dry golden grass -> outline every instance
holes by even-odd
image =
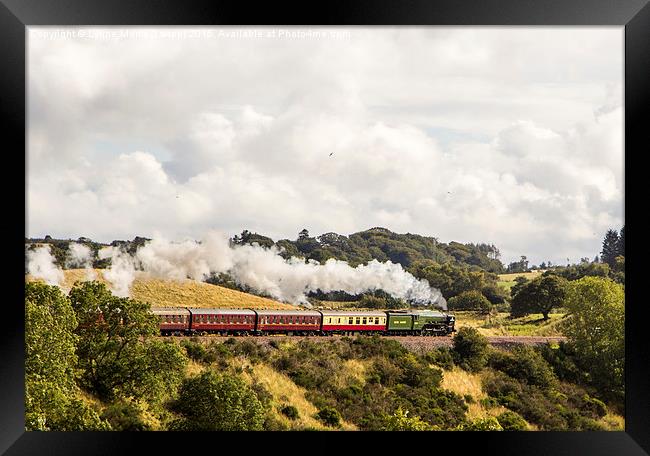
[[[273,397],[271,402],[272,412],[276,420],[292,430],[298,430],[308,428],[322,430],[332,430],[313,417],[319,410],[305,398],[305,390],[297,385],[288,377],[265,364],[259,364],[251,365],[245,358],[237,358],[233,362],[244,371],[243,376],[250,384],[254,380],[263,385]],[[278,411],[285,405],[293,405],[298,410],[299,416],[296,420],[291,420]],[[355,425],[341,420],[341,430],[358,430]]]
[[[144,273],[136,273],[136,277],[130,288],[131,298],[150,303],[152,307],[209,307],[232,308],[268,309],[296,309],[296,306],[222,287],[192,280],[176,281],[153,278]],[[88,271],[81,269],[64,270],[65,277],[62,285],[69,290],[76,281],[88,280]],[[92,271],[97,275],[92,279],[105,283],[110,283],[104,278],[102,270],[96,269]],[[26,280],[34,280],[28,276]]]
[[[475,312],[465,311],[456,311],[456,328],[459,329],[463,327],[472,327],[478,330],[483,336],[562,336],[559,325],[565,314],[561,313],[551,313],[548,321],[543,321],[540,314],[534,314],[522,317],[514,318],[510,318],[508,313],[502,312],[495,315],[483,315]]]
[[[599,423],[603,425],[607,430],[616,431],[625,431],[625,420],[623,416],[611,412],[599,420]]]
[[[496,416],[508,409],[500,406],[487,409],[482,406],[479,401],[487,397],[481,386],[481,375],[467,372],[455,366],[453,370],[444,370],[443,375],[442,388],[450,390],[462,396],[471,395],[475,402],[468,404],[468,418],[474,420],[491,416]]]
[[[338,388],[343,388],[355,384],[361,386],[365,385],[365,376],[368,366],[372,363],[369,361],[364,361],[352,359],[345,361],[341,370],[335,379],[335,383]]]

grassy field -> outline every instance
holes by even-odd
[[[515,318],[511,318],[509,314],[502,312],[495,315],[485,315],[474,312],[462,311],[454,312],[456,319],[456,328],[469,327],[475,328],[482,334],[486,336],[561,336],[562,334],[559,329],[558,325],[565,315],[564,313],[550,313],[548,322],[543,320],[541,314],[536,314]]]
[[[218,286],[192,280],[179,281],[163,280],[150,277],[144,273],[137,273],[130,290],[132,298],[150,303],[152,307],[211,307],[265,309],[296,309],[296,306]],[[75,282],[86,280],[87,271],[81,269],[64,270],[65,276],[63,287],[70,289]],[[94,270],[97,276],[96,280],[101,282],[108,283],[102,274],[102,270]],[[32,280],[29,276],[26,280]]]
[[[498,285],[505,288],[509,291],[515,284],[515,278],[522,276],[530,280],[534,279],[542,274],[542,271],[533,271],[535,272],[520,273],[516,273],[500,274],[499,277]]]

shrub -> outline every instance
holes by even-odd
[[[496,418],[492,417],[487,417],[489,418],[478,419],[470,423],[465,424],[460,426],[458,430],[469,431],[502,431],[503,429],[499,422]]]
[[[326,425],[332,427],[340,427],[341,415],[337,410],[332,407],[325,407],[316,413],[316,418],[318,419]]]
[[[465,291],[456,296],[452,297],[448,302],[449,309],[458,310],[472,310],[486,313],[490,311],[492,307],[492,304],[480,291],[474,290]]]
[[[499,423],[504,431],[520,431],[527,430],[528,426],[526,421],[518,414],[512,411],[506,411],[496,417]]]
[[[292,420],[295,420],[299,418],[299,414],[298,410],[295,406],[289,405],[288,405],[281,408],[280,412],[288,418]]]
[[[421,431],[434,430],[435,427],[424,421],[419,416],[408,416],[409,411],[404,411],[400,406],[395,413],[391,415],[383,415],[380,430],[387,431]]]
[[[146,422],[143,416],[143,411],[140,404],[127,400],[120,400],[109,405],[102,413],[101,418],[109,422],[111,426],[112,430],[123,431],[143,431],[152,430],[151,424]]]
[[[487,339],[479,333],[476,329],[469,327],[464,327],[459,330],[453,340],[453,349],[459,366],[466,370],[476,372],[482,369],[487,364],[488,350],[488,346]]]
[[[183,418],[172,423],[172,430],[207,430],[211,431],[220,430],[228,431],[233,430],[261,430],[264,422],[264,409],[254,391],[238,377],[229,375],[219,375],[211,371],[207,371],[198,376],[187,379],[183,382],[178,400],[175,405],[176,411],[181,414]]]
[[[507,374],[512,377],[523,381],[531,385],[535,385],[544,388],[549,388],[557,385],[557,379],[553,371],[549,365],[538,351],[531,347],[523,346],[518,346],[510,353],[495,351],[490,354],[489,361],[490,366]]]
[[[447,347],[439,347],[435,349],[426,353],[424,357],[425,360],[430,363],[438,366],[446,370],[450,370],[454,367],[454,363],[453,354],[451,349]]]

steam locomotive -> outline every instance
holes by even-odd
[[[455,315],[433,310],[344,311],[330,310],[266,310],[203,308],[184,308],[153,308],[152,311],[159,319],[161,335],[196,335],[209,334],[232,335],[265,335],[276,334],[299,335],[347,335],[362,334],[444,336],[455,332]]]

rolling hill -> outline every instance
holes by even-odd
[[[152,307],[211,307],[234,308],[267,309],[293,309],[297,307],[292,305],[219,286],[192,280],[179,281],[163,280],[151,277],[144,273],[137,273],[136,278],[131,286],[131,297],[140,301],[149,302]],[[65,277],[62,285],[66,288],[71,288],[76,281],[86,280],[87,271],[83,269],[70,269],[64,271]],[[93,269],[99,282],[109,283],[103,276],[103,271],[99,269]],[[32,280],[28,275],[27,280]]]

